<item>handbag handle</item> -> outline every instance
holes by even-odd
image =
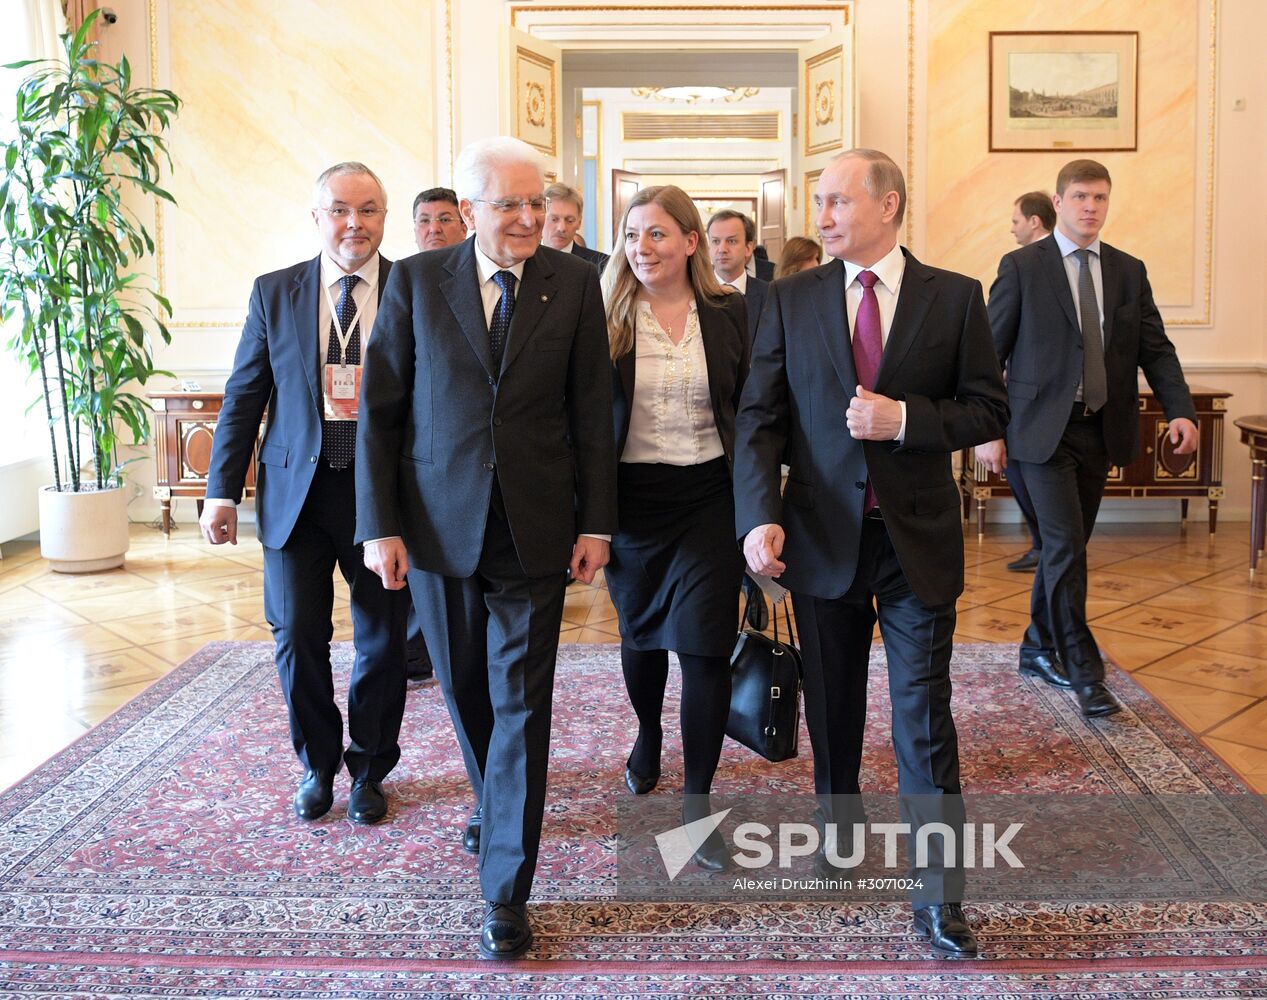
[[[778,613],[780,605],[783,611],[788,644],[800,649],[793,629],[791,615],[788,604],[788,595],[774,607],[774,615],[771,615],[773,627],[773,638],[776,643],[780,642]],[[745,602],[740,622],[746,622],[748,618],[748,612],[752,596],[750,591],[745,594]],[[765,596],[758,585],[757,591],[761,596],[761,600],[765,601]]]

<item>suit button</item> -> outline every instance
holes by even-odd
[[[313,455],[315,456],[310,456],[309,462],[315,464],[318,460],[318,456]]]
[[[493,471],[495,467],[494,462],[484,462],[484,468],[489,471]]]
[[[496,379],[490,376],[487,381],[490,386],[496,386]]]
[[[494,426],[502,426],[502,419],[498,417],[494,417],[493,422]]]
[[[855,481],[855,487],[860,490],[865,490],[865,481]]]

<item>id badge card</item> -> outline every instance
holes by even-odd
[[[324,399],[323,418],[327,420],[357,420],[359,400],[361,390],[362,366],[326,363],[323,367],[323,395]]]

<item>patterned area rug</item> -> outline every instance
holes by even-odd
[[[901,903],[628,903],[615,897],[614,816],[635,719],[624,695],[615,647],[563,646],[558,670],[551,782],[532,916],[537,942],[528,960],[494,968],[474,960],[481,909],[474,860],[460,850],[460,833],[472,803],[443,701],[436,687],[410,691],[401,764],[387,781],[393,809],[388,822],[366,829],[346,820],[347,775],[336,786],[336,809],[316,824],[296,822],[288,804],[297,775],[268,643],[213,643],[0,798],[0,996],[238,997],[591,996],[886,996],[1219,997],[1267,995],[1267,903],[1068,904],[968,903],[982,943],[982,959],[957,965],[932,961]],[[958,646],[953,674],[965,789],[976,792],[1244,792],[1240,782],[1123,674],[1112,679],[1128,710],[1111,721],[1087,725],[1069,696],[1017,676],[1013,647]],[[812,786],[809,757],[771,765],[728,741],[715,787],[726,792],[804,791]],[[895,787],[882,653],[876,654],[863,788],[881,792]],[[664,788],[681,787],[674,687],[667,696]],[[339,680],[345,686],[352,649],[336,649]]]

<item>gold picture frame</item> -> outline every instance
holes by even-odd
[[[1020,32],[1002,31],[989,34],[989,152],[1028,152],[1051,151],[1090,152],[1135,151],[1138,147],[1138,31],[1048,31]]]

